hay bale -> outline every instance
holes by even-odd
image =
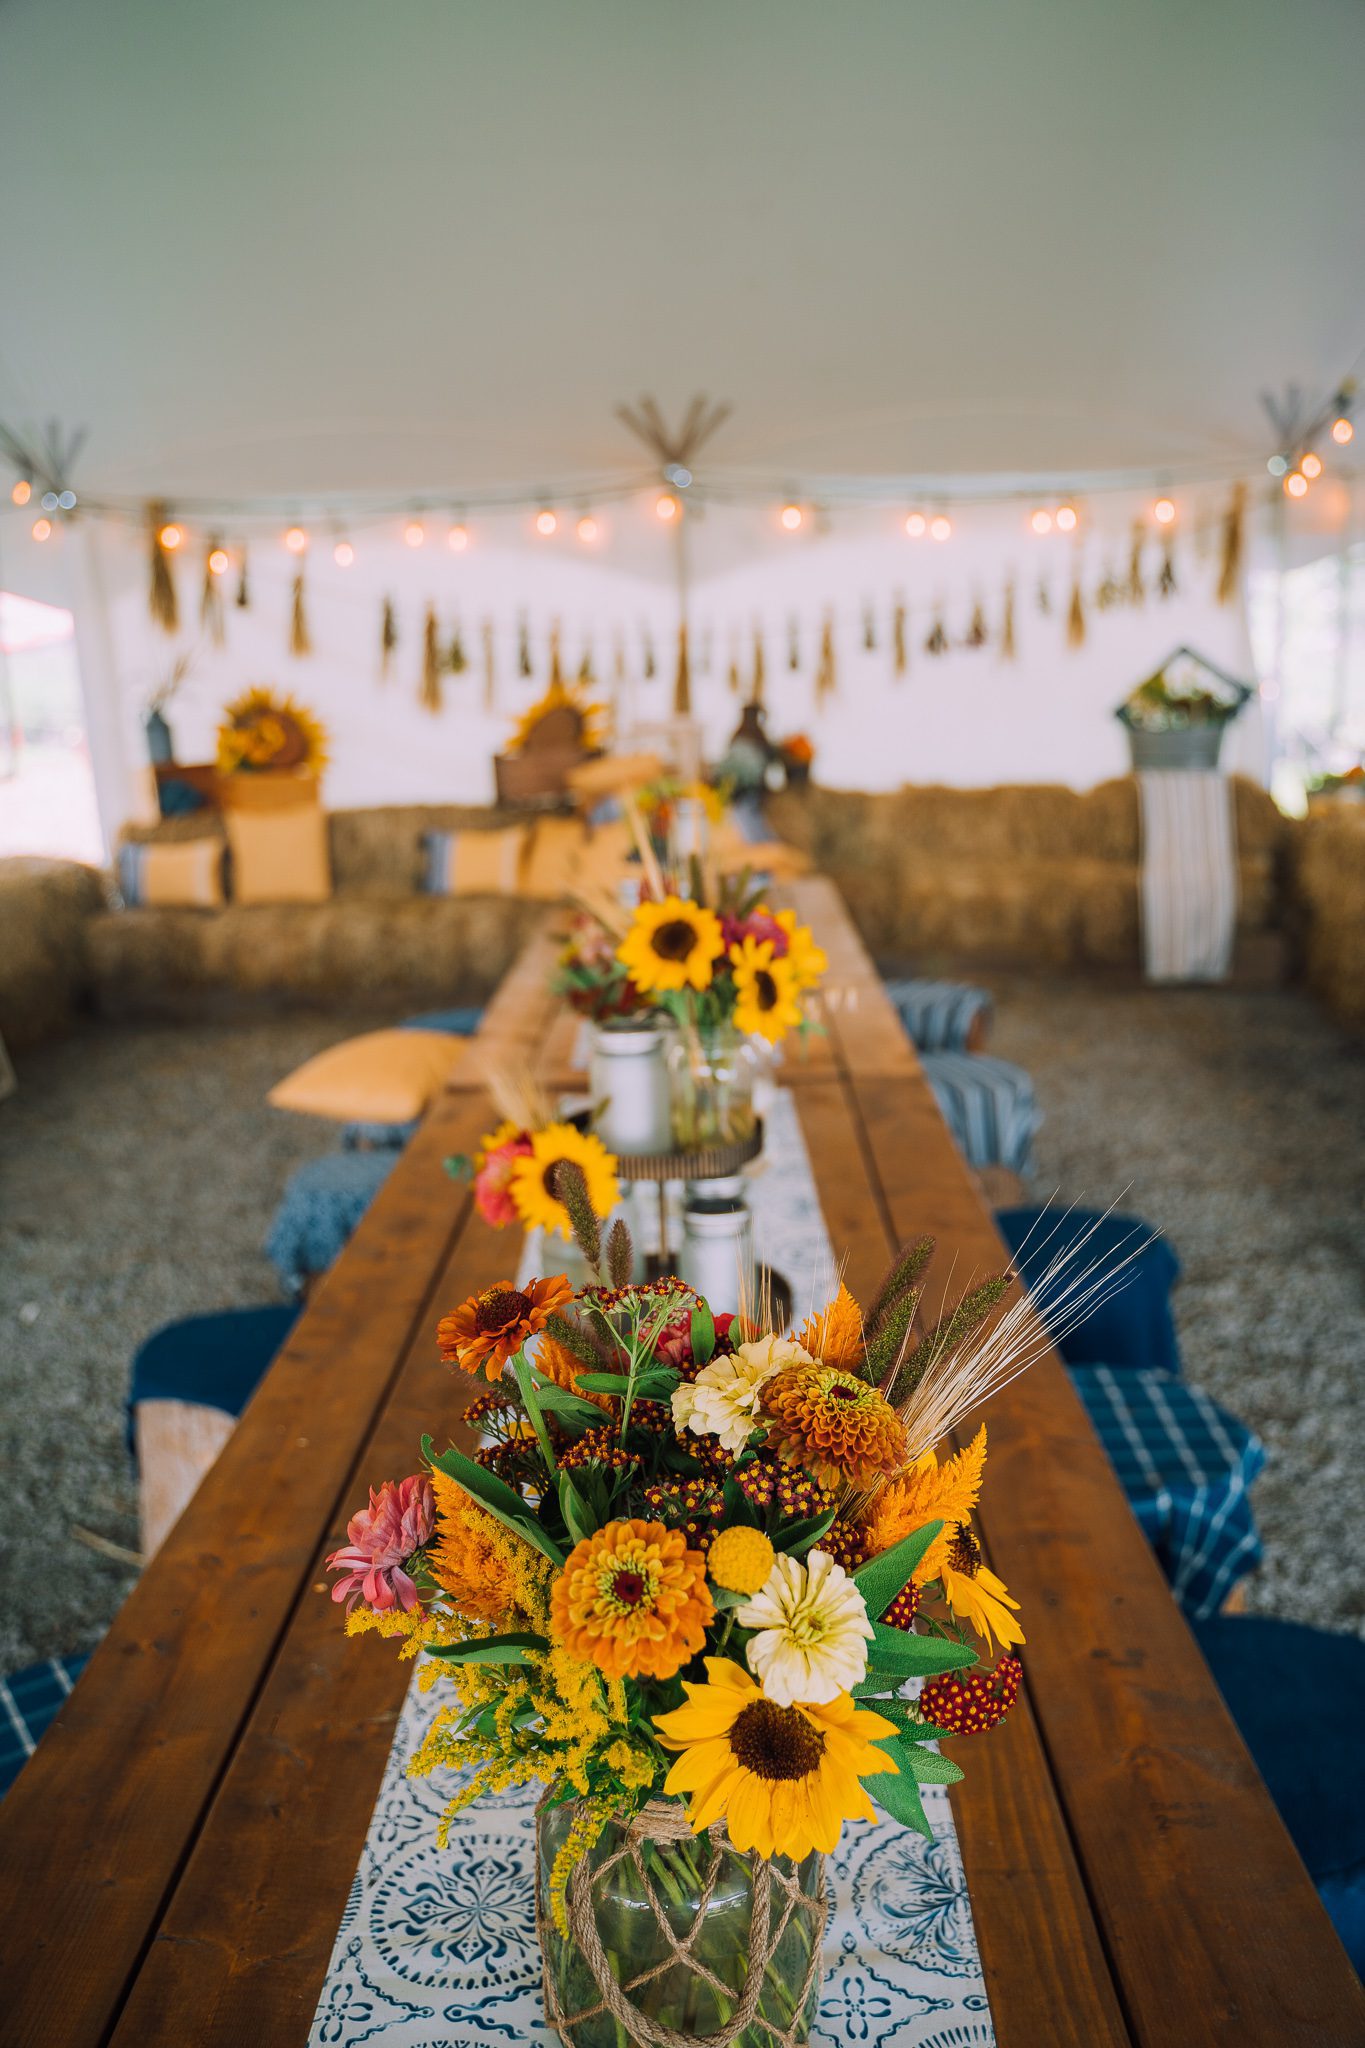
[[[22,1052],[63,1031],[89,990],[87,935],[90,919],[105,906],[105,884],[97,871],[81,864],[21,856],[0,860],[0,1032],[11,1051]]]
[[[1309,985],[1339,1021],[1357,1029],[1365,1029],[1365,807],[1340,805],[1311,814],[1295,831],[1289,843],[1290,877],[1296,932]]]
[[[397,805],[333,811],[327,815],[334,885],[340,890],[353,889],[386,896],[415,893],[421,889],[424,866],[422,839],[425,832],[491,829],[509,824],[508,816],[488,806],[434,804],[426,805]]]

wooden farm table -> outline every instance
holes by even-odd
[[[197,1496],[119,1615],[50,1733],[0,1809],[0,2038],[7,2048],[300,2048],[306,2039],[410,1669],[344,1636],[320,1567],[369,1481],[413,1470],[421,1431],[455,1423],[462,1389],[435,1360],[439,1313],[515,1266],[515,1248],[484,1225],[441,1161],[473,1146],[490,1120],[487,1099],[471,1078],[434,1107],[304,1316]],[[960,1748],[967,1775],[952,1798],[1000,2048],[1207,2048],[1207,2044],[1361,2048],[1365,1999],[1057,1361],[1047,1358],[995,1401],[982,1526],[993,1562],[1023,1605],[1027,1694],[1001,1728]],[[833,1246],[848,1253],[848,1284],[864,1298],[899,1241],[932,1230],[956,1290],[1003,1261],[999,1241],[835,890],[815,879],[788,892],[831,955],[830,1033],[786,1062]],[[487,1054],[561,1079],[571,1067],[572,1029],[545,992],[554,943],[548,929],[532,941],[489,1008],[480,1038]]]

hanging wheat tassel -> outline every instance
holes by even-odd
[[[534,674],[530,651],[528,622],[524,612],[518,618],[518,674],[521,680],[530,680]]]
[[[643,675],[646,680],[653,680],[657,671],[656,659],[652,634],[647,630],[644,637],[643,666]]]
[[[1162,565],[1159,573],[1157,587],[1159,595],[1164,601],[1176,593],[1178,587],[1174,561],[1174,536],[1168,534],[1164,544]]]
[[[306,617],[304,587],[304,575],[301,571],[293,578],[290,635],[290,653],[296,657],[307,656],[312,652],[312,644]]]
[[[732,629],[730,636],[730,655],[727,674],[727,684],[729,693],[737,698],[741,692],[741,685],[737,647],[735,635]]]
[[[483,662],[483,705],[486,710],[491,711],[495,708],[496,692],[495,637],[493,621],[487,618],[482,622],[481,631]]]
[[[1040,579],[1036,591],[1036,607],[1041,616],[1050,616],[1053,608],[1050,590],[1045,579]]]
[[[968,649],[978,649],[986,645],[989,637],[983,606],[979,600],[974,604],[964,644]]]
[[[1015,621],[1015,586],[1010,581],[1005,587],[1003,602],[999,644],[1000,658],[1007,661],[1014,661],[1017,655]]]
[[[865,651],[871,652],[876,650],[876,636],[874,611],[871,603],[865,603],[863,609],[863,644]]]
[[[236,608],[244,610],[250,607],[247,548],[243,546],[240,563],[238,581],[234,601]]]
[[[209,540],[206,550],[200,609],[200,625],[213,646],[221,648],[225,643],[225,617],[220,575],[215,572],[214,559],[222,550],[222,543],[216,536]]]
[[[441,664],[437,619],[434,605],[429,605],[426,612],[423,641],[423,655],[419,701],[423,709],[438,714],[442,707]]]
[[[687,624],[681,622],[678,631],[677,664],[675,676],[673,705],[674,715],[681,718],[690,716],[692,707]]]
[[[751,683],[750,698],[753,703],[762,705],[765,697],[766,671],[766,658],[765,645],[761,625],[756,622],[754,628],[752,679]]]
[[[1140,520],[1135,520],[1132,529],[1126,591],[1127,602],[1140,608],[1145,602],[1146,593],[1143,577],[1142,562],[1146,536],[1145,524]]]
[[[800,669],[799,626],[796,617],[792,615],[788,624],[788,669],[793,672]]]
[[[935,617],[933,624],[924,644],[924,651],[928,654],[936,657],[944,655],[949,651],[950,643],[941,615]]]
[[[1220,568],[1216,594],[1218,603],[1224,605],[1231,601],[1239,587],[1243,559],[1247,489],[1244,482],[1234,486],[1222,524]]]
[[[562,692],[565,686],[565,679],[562,666],[560,621],[556,620],[551,623],[549,638],[550,667],[549,674],[549,690]]]
[[[390,671],[393,655],[397,647],[399,638],[393,601],[386,597],[383,603],[381,625],[381,677],[386,679]]]
[[[837,692],[837,677],[835,652],[833,615],[827,612],[822,627],[819,660],[814,688],[815,704],[820,706]]]
[[[616,684],[623,684],[626,679],[626,654],[624,634],[617,628],[613,635],[613,679]]]
[[[148,507],[150,554],[149,612],[153,621],[169,634],[174,634],[179,628],[178,602],[169,553],[162,539],[162,532],[168,521],[165,505],[153,504]]]
[[[585,646],[577,673],[577,680],[579,684],[595,688],[596,680],[591,645],[590,643]]]
[[[447,658],[447,666],[450,673],[457,676],[464,674],[468,667],[468,660],[464,644],[461,623],[457,620],[453,633]]]
[[[1079,571],[1077,571],[1073,581],[1067,619],[1066,636],[1068,646],[1076,650],[1083,645],[1086,637],[1086,623]]]
[[[903,599],[898,599],[893,611],[892,626],[893,658],[893,673],[898,678],[903,677],[908,671],[907,613]]]

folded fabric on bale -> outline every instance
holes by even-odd
[[[1033,1140],[1042,1121],[1030,1077],[1020,1067],[992,1056],[941,1051],[922,1056],[923,1072],[958,1145],[970,1165],[978,1167],[1001,1166],[1021,1175],[1029,1171]]]
[[[968,984],[912,978],[887,981],[885,985],[888,997],[896,1009],[908,1036],[920,1052],[966,1052],[975,1027],[989,1018],[992,1005],[988,991]]]

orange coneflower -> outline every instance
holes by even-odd
[[[506,1363],[530,1337],[542,1331],[551,1315],[563,1309],[572,1299],[573,1289],[566,1275],[531,1282],[523,1291],[510,1281],[500,1282],[470,1297],[440,1321],[437,1333],[442,1359],[473,1375],[483,1371],[490,1382],[499,1378]]]
[[[702,1552],[688,1548],[685,1534],[656,1522],[633,1519],[612,1522],[574,1547],[553,1587],[551,1597],[551,1634],[574,1658],[593,1665],[608,1678],[674,1676],[702,1646],[715,1609],[706,1582],[706,1561]]]
[[[881,1394],[849,1370],[818,1362],[789,1366],[762,1387],[760,1406],[769,1423],[767,1442],[786,1463],[799,1466],[824,1485],[834,1487],[842,1480],[864,1487],[901,1467],[905,1451],[904,1430],[895,1412]]]

